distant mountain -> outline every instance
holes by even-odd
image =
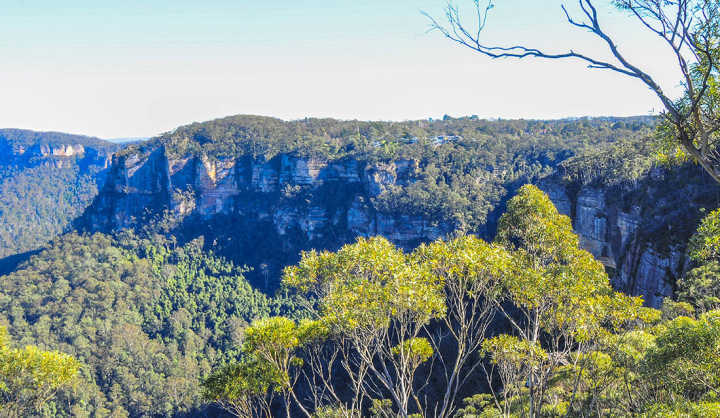
[[[126,138],[113,138],[107,139],[107,141],[118,144],[126,144],[137,143],[145,141],[149,139],[149,137],[130,137]]]
[[[71,221],[85,209],[103,185],[112,154],[122,147],[97,138],[53,132],[39,132],[16,129],[0,129],[0,258],[6,257],[38,248],[66,229]]]

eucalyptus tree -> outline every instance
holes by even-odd
[[[395,412],[402,417],[408,417],[412,411],[424,411],[423,403],[417,394],[416,373],[419,367],[434,355],[433,347],[425,337],[429,323],[445,315],[446,308],[442,284],[436,276],[384,238],[377,237],[369,239],[360,239],[354,244],[345,246],[335,253],[313,251],[304,253],[299,264],[285,270],[284,284],[318,296],[321,319],[329,328],[335,340],[342,348],[339,361],[350,380],[354,396],[347,409],[352,416],[361,416],[363,407],[374,399],[381,399],[386,394],[390,396]]]
[[[500,219],[496,241],[512,253],[513,258],[509,272],[502,276],[504,300],[496,305],[509,323],[513,333],[499,335],[483,342],[483,347],[504,383],[501,400],[496,396],[496,405],[507,416],[521,399],[520,406],[531,417],[539,416],[543,410],[552,409],[548,399],[550,383],[561,367],[576,366],[584,354],[590,351],[602,337],[612,332],[615,328],[637,319],[641,312],[642,299],[629,297],[613,291],[603,265],[589,253],[581,249],[568,217],[560,214],[545,193],[534,186],[526,185],[508,203],[507,211]]]
[[[216,370],[202,382],[202,394],[205,399],[216,404],[229,413],[237,417],[263,417],[268,418],[272,416],[272,404],[276,396],[274,384],[278,381],[269,364],[253,359],[248,359],[229,364]]]
[[[692,262],[692,269],[688,271],[678,283],[678,295],[681,300],[692,304],[698,311],[703,312],[715,309],[720,309],[720,209],[708,214],[701,222],[696,232],[691,238],[688,248],[688,253]]]
[[[81,365],[76,359],[69,355],[54,351],[45,351],[35,346],[27,346],[23,348],[16,348],[12,347],[5,327],[0,327],[0,417],[20,417],[41,414],[42,409],[49,401],[53,399],[59,390],[70,387],[77,378]]]
[[[440,401],[432,411],[436,417],[449,417],[455,415],[460,391],[466,387],[470,378],[480,371],[483,359],[478,353],[488,332],[488,328],[496,317],[496,305],[501,296],[504,275],[509,271],[513,260],[511,254],[499,245],[489,244],[474,236],[462,236],[450,241],[439,241],[418,247],[413,254],[429,271],[440,279],[442,284],[447,308],[446,315],[441,318],[441,324],[430,335],[445,382],[442,387]]]
[[[720,182],[720,58],[720,6],[717,0],[613,0],[614,7],[629,14],[641,28],[653,34],[674,58],[668,65],[678,68],[684,90],[683,97],[675,98],[668,96],[668,86],[664,86],[651,74],[648,63],[634,61],[622,51],[617,40],[603,27],[596,0],[578,0],[579,16],[573,16],[563,4],[562,13],[571,27],[592,34],[607,47],[609,59],[597,57],[578,51],[571,45],[556,52],[545,51],[531,46],[494,44],[483,39],[483,31],[488,21],[488,15],[495,5],[493,0],[484,1],[472,0],[473,12],[468,21],[461,12],[462,8],[451,0],[447,7],[443,24],[428,14],[432,27],[454,42],[493,59],[512,58],[574,59],[586,63],[590,69],[609,70],[643,83],[659,98],[664,107],[663,120],[660,131],[670,150],[678,150],[683,158],[688,157],[700,164],[713,179]]]

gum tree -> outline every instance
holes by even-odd
[[[437,327],[437,332],[431,333],[431,340],[437,354],[437,361],[445,379],[442,396],[435,412],[436,417],[449,417],[455,414],[458,393],[463,389],[475,372],[479,370],[483,360],[478,354],[489,327],[495,317],[496,307],[502,288],[502,278],[509,269],[512,262],[512,256],[499,245],[489,244],[474,236],[462,236],[450,241],[437,241],[431,244],[420,246],[413,254],[425,268],[440,279],[443,286],[447,308],[446,314],[442,319],[442,326]]]
[[[551,381],[562,367],[577,370],[579,360],[613,329],[638,318],[643,300],[614,292],[602,264],[589,253],[581,249],[568,217],[560,214],[545,193],[534,186],[526,185],[509,201],[507,211],[500,219],[496,241],[513,255],[510,271],[503,276],[504,303],[496,304],[499,310],[509,322],[513,332],[495,337],[482,343],[483,349],[499,372],[504,384],[502,400],[496,403],[507,416],[520,395],[527,396],[527,402],[521,401],[522,408],[533,418],[553,409],[548,400]],[[571,395],[570,405],[558,405],[561,412],[565,407],[572,408],[575,396]]]
[[[30,416],[40,411],[47,403],[53,399],[58,391],[71,386],[77,377],[80,367],[80,363],[72,357],[66,354],[54,351],[44,351],[35,346],[27,346],[23,348],[13,348],[10,343],[6,328],[0,326],[0,417],[11,417]]]
[[[359,414],[366,403],[388,393],[399,417],[408,417],[411,410],[423,410],[423,405],[416,392],[416,373],[420,365],[434,355],[433,348],[424,336],[429,322],[444,316],[446,308],[441,284],[437,278],[384,238],[378,237],[369,239],[359,239],[357,243],[345,246],[335,253],[305,252],[299,264],[285,270],[284,284],[319,297],[319,312],[335,337],[335,343],[343,347],[340,362],[351,381],[355,395],[349,409],[353,415]]]

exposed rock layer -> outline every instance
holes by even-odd
[[[380,213],[372,200],[392,185],[404,185],[411,181],[418,162],[403,160],[386,163],[367,164],[351,159],[328,162],[281,154],[271,159],[243,157],[238,159],[172,158],[161,147],[143,154],[132,154],[115,157],[105,189],[83,219],[84,227],[93,230],[110,230],[134,226],[134,222],[147,214],[171,213],[178,232],[211,239],[225,255],[255,267],[255,280],[264,277],[263,285],[272,288],[282,266],[296,261],[302,249],[334,249],[361,236],[383,235],[405,249],[445,236],[452,231],[449,226],[417,216]],[[620,204],[621,189],[586,186],[577,188],[555,178],[540,183],[561,212],[570,216],[583,246],[607,266],[616,287],[634,295],[644,295],[648,305],[659,306],[663,298],[672,294],[674,281],[681,275],[686,263],[683,246],[688,236],[679,236],[676,242],[663,250],[641,233],[649,209],[640,205],[626,207]],[[672,218],[656,220],[658,225],[672,229]],[[487,223],[496,224],[498,210]]]

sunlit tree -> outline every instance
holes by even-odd
[[[45,351],[35,346],[27,346],[23,348],[13,348],[10,343],[6,328],[0,326],[0,416],[9,417],[23,417],[38,413],[56,394],[59,390],[70,386],[77,377],[80,367],[80,363],[72,357],[66,354],[54,351]]]

